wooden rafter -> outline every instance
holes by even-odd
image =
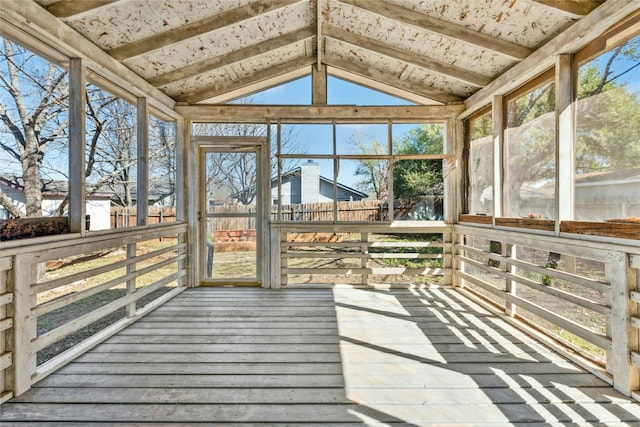
[[[228,84],[213,86],[180,95],[174,98],[179,102],[195,103],[219,96],[227,92],[245,87],[252,86],[260,82],[272,79],[292,72],[311,65],[315,63],[315,57],[300,57],[288,62],[273,66],[266,69],[255,72],[250,76],[235,80]]]
[[[446,104],[461,101],[460,97],[447,92],[427,87],[428,86],[407,81],[402,81],[396,76],[389,73],[374,68],[361,65],[344,59],[331,54],[325,54],[325,63],[329,66],[343,70],[392,87],[396,87],[405,91]]]
[[[592,0],[527,0],[534,4],[549,8],[568,16],[572,18],[579,18],[590,13],[602,3]]]
[[[312,38],[315,34],[315,27],[307,27],[296,31],[282,35],[276,38],[268,40],[236,50],[220,56],[215,57],[180,68],[148,79],[149,83],[157,87],[187,79],[223,66],[226,66],[241,61],[249,59],[255,56],[270,52],[301,41]]]
[[[299,2],[302,0],[259,0],[259,1],[234,9],[197,21],[184,25],[178,28],[126,44],[108,51],[109,54],[116,59],[121,61],[172,45],[198,36],[254,18],[258,15],[270,12]]]
[[[366,49],[400,61],[433,71],[477,87],[485,87],[492,79],[489,77],[436,60],[397,48],[371,38],[335,27],[331,26],[324,26],[323,30],[323,34],[328,37]]]
[[[424,30],[495,52],[504,56],[518,60],[524,59],[532,52],[531,49],[457,25],[443,21],[421,13],[390,3],[379,0],[337,0],[343,3],[362,9],[366,10],[399,22],[416,26]]]
[[[95,13],[99,9],[109,6],[120,0],[86,0],[82,1],[74,0],[61,0],[47,6],[46,9],[52,14],[58,18],[63,19],[76,19],[88,13]]]

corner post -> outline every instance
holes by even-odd
[[[559,236],[561,221],[574,219],[574,177],[575,171],[574,154],[575,138],[574,89],[573,72],[572,74],[573,54],[562,54],[557,56],[556,63],[555,83],[556,103],[556,171],[557,175],[555,193],[556,213],[555,234]]]
[[[502,196],[502,186],[504,170],[504,148],[504,111],[503,96],[494,96],[492,106],[493,128],[493,156],[494,160],[493,187],[493,226],[495,226],[495,218],[504,215]]]
[[[9,371],[7,377],[7,388],[13,390],[14,396],[18,396],[30,389],[32,383],[31,379],[36,369],[36,355],[33,351],[32,341],[37,335],[37,325],[32,310],[36,303],[36,295],[31,293],[31,285],[35,283],[37,270],[36,257],[30,253],[16,255],[14,259],[11,284],[14,297],[13,305],[9,305],[8,316],[13,317],[14,323],[13,328],[9,329],[7,336],[7,341],[13,354],[13,367]]]
[[[634,391],[640,389],[640,370],[633,365],[631,358],[633,352],[637,352],[639,348],[638,330],[632,324],[632,319],[638,316],[638,304],[631,299],[631,292],[637,290],[637,270],[631,267],[629,255],[622,252],[612,252],[609,256],[610,264],[608,272],[608,279],[611,284],[611,329],[612,347],[606,361],[612,364],[610,371],[613,375],[613,387],[628,396]]]
[[[71,58],[69,66],[69,170],[69,220],[70,232],[86,234],[86,227],[85,162],[85,116],[86,94],[85,69],[82,58]]]

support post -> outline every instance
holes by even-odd
[[[286,230],[279,229],[280,239],[277,249],[272,246],[272,252],[276,252],[276,255],[280,257],[280,269],[278,270],[280,273],[280,287],[288,285],[288,275],[281,271],[288,267],[288,258],[283,257],[288,251],[288,247],[281,243],[287,243],[288,238],[288,234]]]
[[[498,95],[493,97],[492,109],[493,125],[493,149],[494,167],[493,182],[492,186],[493,190],[493,217],[492,222],[495,227],[495,218],[504,215],[502,199],[502,189],[504,165],[503,162],[503,154],[504,134],[503,130],[504,124],[504,112],[503,97]]]
[[[312,105],[327,105],[327,66],[319,64],[316,66],[312,67]]]
[[[85,117],[86,95],[85,68],[81,58],[71,58],[69,66],[69,163],[69,194],[69,225],[71,233],[86,233],[86,206],[85,183]]]
[[[443,232],[442,235],[443,236],[442,240],[444,244],[450,243],[452,245],[449,248],[445,247],[442,248],[443,259],[442,260],[443,280],[442,284],[447,286],[452,284],[452,276],[446,274],[447,270],[452,271],[453,247],[453,231],[449,232]],[[445,258],[450,255],[449,259]]]
[[[127,245],[127,260],[134,259],[137,253],[137,248],[135,243]],[[136,279],[134,278],[126,281],[126,294],[129,295],[136,291]],[[130,318],[131,317],[135,316],[136,310],[136,301],[129,303],[126,307],[126,316]],[[126,266],[126,271],[127,276],[128,275],[136,272],[137,267],[135,262]]]
[[[137,176],[136,225],[141,226],[147,225],[148,209],[148,126],[147,98],[137,98]]]
[[[555,193],[556,213],[555,234],[559,236],[561,220],[574,220],[574,201],[575,147],[575,125],[574,102],[574,83],[572,70],[573,54],[562,54],[557,56],[556,63],[555,83],[556,109],[556,189]]]
[[[281,248],[280,250],[281,235],[279,227],[270,227],[270,231],[271,251],[269,252],[270,266],[270,275],[269,286],[270,288],[279,289],[281,286]]]
[[[36,355],[33,351],[32,341],[37,335],[37,325],[31,309],[36,305],[36,295],[31,295],[30,288],[36,281],[37,268],[35,255],[29,253],[16,255],[14,259],[11,284],[13,288],[9,290],[14,294],[14,303],[9,306],[8,315],[14,319],[14,326],[7,332],[7,341],[13,354],[13,366],[6,378],[8,389],[13,390],[14,396],[18,396],[27,391],[31,386],[31,379],[36,369]]]
[[[631,351],[639,351],[639,341],[637,329],[631,325],[632,318],[638,315],[638,304],[631,300],[630,292],[637,289],[637,270],[630,267],[629,254],[619,252],[612,252],[609,257],[610,263],[608,274],[611,285],[611,329],[612,347],[606,361],[612,364],[610,371],[613,375],[613,385],[615,389],[628,396],[634,391],[640,389],[640,370],[633,365],[631,359]]]
[[[185,194],[188,194],[185,163],[187,156],[186,152],[185,135],[185,120],[181,118],[176,121],[176,169],[175,186],[174,190],[176,194],[175,195],[176,221],[183,222],[187,220],[186,214],[187,210]],[[193,275],[190,269],[190,261],[188,257],[178,262],[178,268],[180,271],[185,270],[187,274],[178,279],[178,286],[189,286],[191,278]],[[179,244],[189,245],[189,232],[179,234],[178,241]],[[181,248],[178,252],[178,256],[193,254],[189,249]]]
[[[516,247],[512,244],[502,244],[502,255],[509,259],[516,258]],[[517,282],[510,279],[505,279],[506,291],[510,294],[515,296],[517,291]],[[505,311],[506,315],[512,317],[516,315],[517,306],[509,301],[505,301]],[[508,273],[515,274],[517,266],[515,266],[506,261],[504,271]]]
[[[361,268],[366,269],[368,268],[369,251],[368,236],[368,232],[361,232],[361,253],[362,257],[361,260]],[[368,273],[361,273],[361,285],[368,285]]]

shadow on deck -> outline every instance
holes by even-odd
[[[422,426],[447,424],[466,425],[639,425],[640,405],[613,390],[607,384],[569,362],[453,290],[396,289],[389,291],[350,288],[266,290],[259,289],[201,288],[186,291],[83,356],[34,386],[29,392],[2,405],[0,415],[3,426],[27,422],[43,422],[48,425],[80,423],[171,424],[349,425],[353,424]]]

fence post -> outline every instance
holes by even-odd
[[[18,396],[28,390],[31,386],[31,378],[36,369],[36,357],[31,342],[37,335],[37,325],[31,309],[36,305],[36,295],[31,295],[30,288],[36,281],[37,268],[35,255],[29,253],[14,256],[11,285],[14,298],[13,304],[9,305],[8,316],[13,318],[14,322],[13,328],[8,330],[8,343],[13,354],[13,369],[9,370],[7,378],[8,388],[13,390],[14,396]]]
[[[362,254],[361,263],[361,268],[366,269],[368,268],[369,251],[368,236],[368,232],[361,232],[361,256]],[[361,278],[361,285],[368,285],[368,273],[362,273]]]
[[[136,243],[132,243],[127,245],[127,260],[135,259],[137,255],[137,247]],[[126,294],[129,295],[136,291],[136,278],[132,278],[126,282]],[[134,301],[127,305],[126,309],[126,313],[127,317],[133,317],[136,312],[136,302]],[[127,275],[134,273],[137,269],[136,263],[132,263],[127,265],[126,270]]]
[[[631,362],[631,351],[638,351],[639,343],[638,332],[631,322],[633,317],[638,316],[638,305],[631,298],[631,291],[637,289],[637,273],[635,269],[631,268],[629,255],[621,252],[612,252],[609,256],[609,262],[608,279],[611,285],[611,329],[612,347],[606,360],[612,364],[610,371],[613,375],[613,382],[614,388],[628,396],[634,391],[640,389],[640,372]]]
[[[509,259],[516,258],[516,246],[512,244],[505,244],[502,248],[502,255]],[[515,295],[517,291],[517,282],[510,279],[505,279],[506,292],[510,294]],[[506,315],[511,317],[515,316],[516,312],[516,305],[509,301],[505,301],[505,309]],[[509,263],[510,262],[505,262],[504,271],[508,273],[515,274],[516,272],[516,266]]]
[[[270,275],[270,279],[269,288],[279,289],[281,286],[281,267],[282,263],[281,254],[281,235],[280,228],[271,226],[270,229],[270,269],[269,267]]]

